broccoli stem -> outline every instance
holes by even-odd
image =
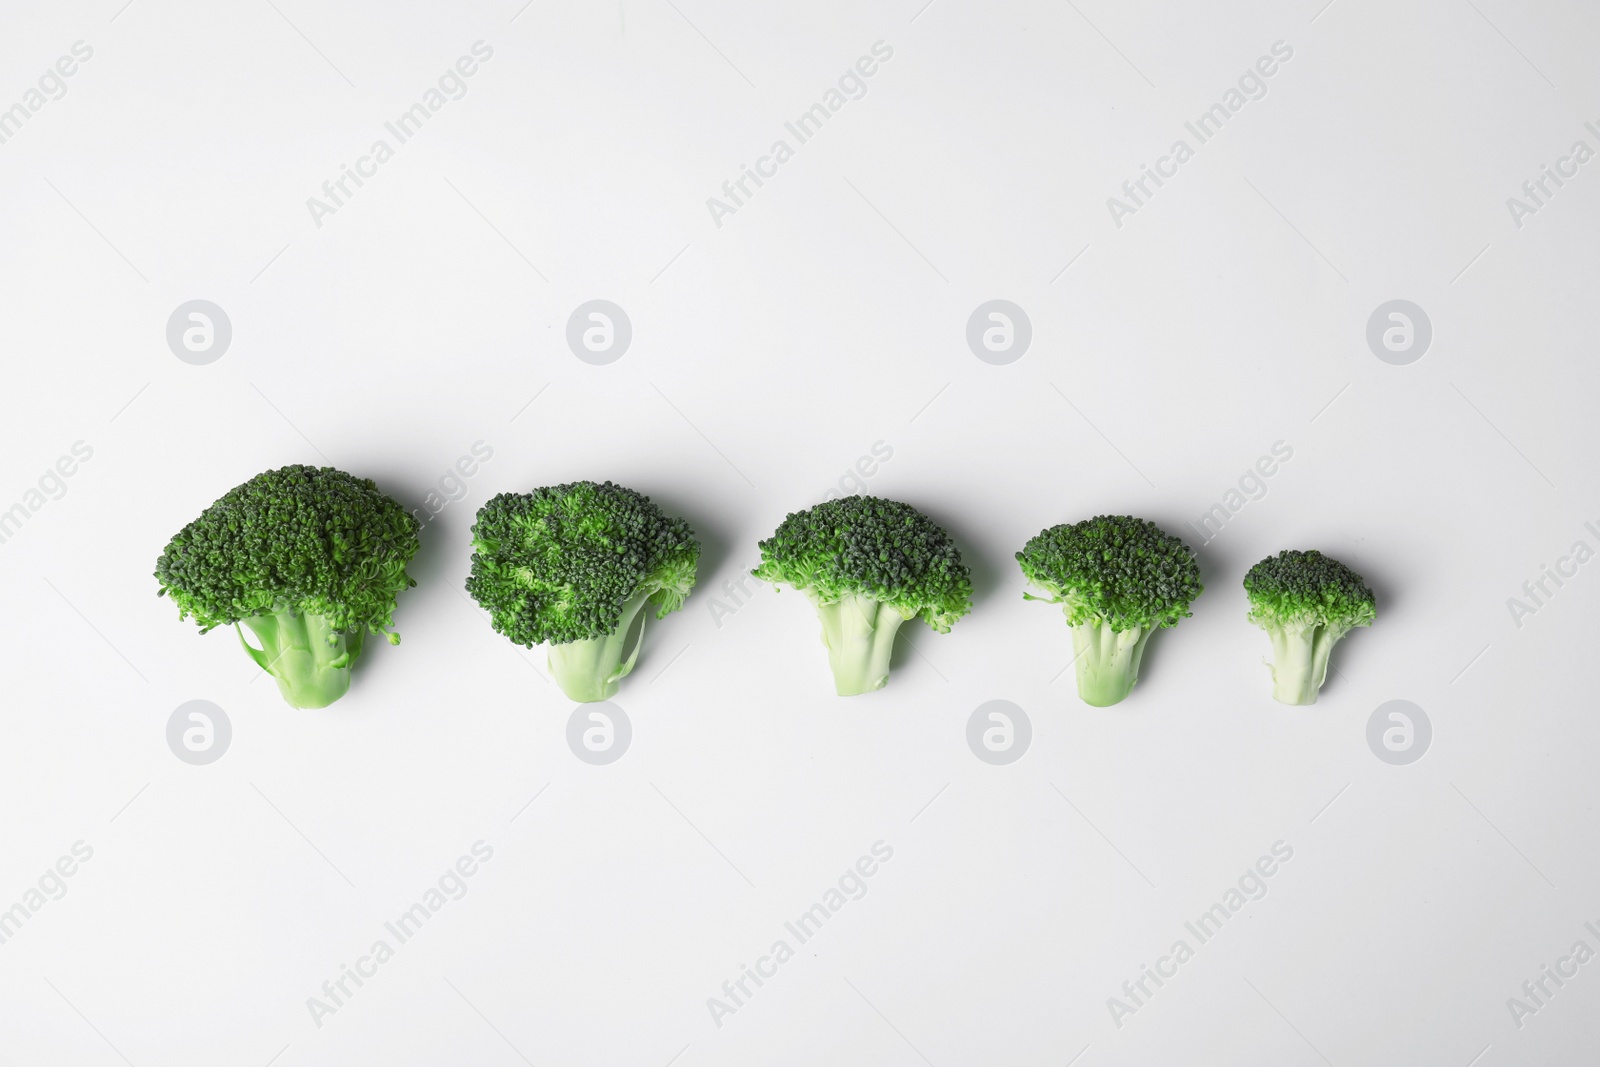
[[[364,627],[348,632],[332,629],[326,617],[314,614],[299,614],[287,610],[277,613],[252,617],[242,620],[261,641],[262,649],[253,648],[239,631],[241,644],[260,667],[276,678],[282,697],[293,707],[305,709],[325,708],[348,692],[352,665],[362,650],[365,633]]]
[[[1331,649],[1343,634],[1325,625],[1313,625],[1301,627],[1266,626],[1273,650],[1272,674],[1274,683],[1273,695],[1275,700],[1288,705],[1308,705],[1316,702],[1320,688],[1325,680]]]
[[[1085,703],[1099,707],[1114,705],[1124,699],[1136,683],[1143,652],[1155,627],[1139,627],[1118,631],[1101,622],[1089,622],[1072,627],[1074,649],[1077,663],[1078,694]]]
[[[642,611],[650,594],[637,594],[623,605],[616,630],[605,636],[549,646],[548,664],[553,677],[569,699],[579,703],[607,700],[618,692],[619,680],[632,671],[638,656],[647,612]]]
[[[870,597],[847,595],[837,601],[815,604],[822,624],[822,639],[829,652],[829,659],[838,695],[845,696],[857,695],[881,688],[887,683],[895,635],[905,619],[899,611]]]

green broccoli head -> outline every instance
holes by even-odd
[[[1196,559],[1186,544],[1149,521],[1129,516],[1099,516],[1085,521],[1052,527],[1031,538],[1016,557],[1027,580],[1041,595],[1025,593],[1026,597],[1060,604],[1072,629],[1079,696],[1093,706],[1108,706],[1125,698],[1136,682],[1143,653],[1151,633],[1189,616],[1189,605],[1202,591]]]
[[[1325,626],[1342,634],[1357,626],[1368,626],[1375,620],[1375,596],[1361,576],[1342,563],[1315,550],[1284,550],[1255,564],[1247,573],[1243,582],[1250,605],[1249,618],[1258,625],[1297,628]]]
[[[642,636],[644,606],[653,606],[658,619],[679,608],[694,585],[700,546],[687,522],[663,514],[648,497],[615,484],[581,481],[520,493],[500,493],[481,507],[473,528],[473,555],[466,589],[490,615],[493,628],[513,642],[528,647],[541,643],[551,644],[550,665],[563,689],[575,700],[603,700],[616,693],[616,682],[631,670]]]
[[[206,631],[252,617],[288,611],[325,617],[333,630],[386,632],[391,626],[398,593],[415,585],[405,569],[419,548],[419,522],[396,501],[379,491],[375,483],[333,468],[290,465],[255,476],[222,496],[173,537],[156,563],[159,594],[169,596],[179,607],[180,618],[191,617]]]
[[[932,629],[947,633],[955,621],[970,611],[972,590],[969,571],[945,529],[908,504],[876,497],[849,495],[787,516],[771,538],[758,542],[763,562],[751,573],[764,581],[787,584],[807,592],[816,603],[830,603],[848,596],[868,598],[893,607],[905,620],[920,615]]]
[[[405,570],[418,549],[420,523],[394,500],[378,490],[375,483],[329,467],[292,465],[263,473],[227,492],[173,538],[157,561],[158,595],[167,595],[179,606],[180,618],[192,617],[205,632],[222,625],[245,623],[265,642],[262,650],[244,646],[256,661],[276,677],[286,698],[297,707],[320,707],[335,700],[348,688],[348,673],[367,632],[384,633],[392,644],[400,639],[390,631],[398,593],[416,584]]]
[[[1273,649],[1274,698],[1295,706],[1314,703],[1325,678],[1332,646],[1355,627],[1372,625],[1376,612],[1374,593],[1352,569],[1316,550],[1285,550],[1252,566],[1243,582],[1249,604],[1248,618],[1268,633]]]
[[[1048,528],[1029,540],[1016,557],[1027,580],[1044,595],[1031,598],[1062,604],[1070,626],[1095,623],[1116,631],[1175,626],[1179,620],[1190,615],[1189,605],[1202,591],[1195,555],[1184,542],[1160,529],[1155,523],[1132,516],[1104,516]]]
[[[854,695],[886,685],[895,632],[903,622],[920,615],[937,632],[948,632],[955,621],[970,610],[972,590],[969,571],[945,530],[909,504],[868,496],[848,496],[787,515],[772,537],[759,543],[762,560],[752,575],[767,582],[788,584],[806,593],[817,607],[839,695]]]

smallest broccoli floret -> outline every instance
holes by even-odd
[[[1325,678],[1332,647],[1352,628],[1371,625],[1375,618],[1375,596],[1358,573],[1318,551],[1285,550],[1256,564],[1247,573],[1243,582],[1250,605],[1249,619],[1267,632],[1273,648],[1272,673],[1275,699],[1288,705],[1314,704]]]
[[[1100,516],[1074,524],[1053,526],[1030,539],[1016,557],[1027,580],[1043,595],[1023,594],[1028,598],[1061,604],[1072,631],[1079,696],[1091,706],[1108,706],[1125,699],[1136,682],[1144,649],[1155,629],[1176,625],[1202,590],[1194,554],[1188,546],[1150,521],[1129,516]]]

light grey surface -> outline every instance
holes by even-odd
[[[696,0],[460,5],[115,0],[9,9],[0,38],[0,108],[11,105],[80,40],[93,52],[0,148],[0,278],[7,347],[0,500],[30,513],[0,548],[5,677],[0,908],[64,886],[0,947],[0,1060],[18,1064],[1027,1064],[1554,1064],[1595,1056],[1600,963],[1587,962],[1532,1015],[1507,1006],[1580,940],[1600,951],[1592,645],[1600,566],[1587,562],[1533,603],[1522,590],[1596,532],[1594,302],[1598,162],[1563,164],[1577,140],[1600,149],[1596,11],[1577,2],[1013,3],[718,5]],[[153,562],[168,537],[234,483],[284,462],[327,462],[370,477],[412,508],[438,502],[397,616],[402,645],[370,642],[350,695],[326,711],[291,711],[225,631],[202,637],[154,595]],[[616,699],[632,727],[624,756],[597,766],[568,748],[570,705],[461,592],[472,513],[492,493],[583,477],[618,479],[688,518],[706,542],[700,586],[682,612],[650,627],[640,664]],[[908,626],[886,691],[836,699],[808,602],[738,582],[785,511],[860,488],[913,502],[949,526],[974,568],[977,608],[946,637]],[[1155,637],[1133,697],[1111,710],[1077,702],[1061,613],[1024,600],[1012,553],[1040,527],[1107,511],[1139,513],[1183,535],[1217,504],[1239,507],[1199,554],[1207,589],[1190,620]],[[1318,705],[1277,707],[1239,582],[1250,563],[1283,547],[1319,547],[1362,571],[1380,594],[1378,624],[1345,640]],[[1412,701],[1432,727],[1424,758],[1398,765],[1369,749],[1369,719],[1389,700]],[[569,318],[591,300],[623,308],[632,339],[608,365],[568,349]],[[1024,709],[1032,743],[1014,763],[980,760],[968,722],[990,700]],[[224,310],[232,341],[208,364],[169,348],[169,318],[197,299]],[[991,300],[1021,308],[1032,336],[1020,359],[979,359],[968,320]],[[1393,300],[1423,309],[1432,340],[1410,363],[1369,348],[1369,319]],[[224,709],[231,744],[214,763],[186,762],[176,709],[197,699]],[[1275,47],[1292,53],[1204,144],[1188,128]],[[404,143],[386,129],[478,43],[473,75]],[[383,939],[394,953],[319,1026],[307,1002]],[[880,61],[805,144],[787,129],[879,43]],[[707,1006],[782,939],[795,952],[729,1016]],[[1122,990],[1182,938],[1194,955],[1138,1005]],[[842,883],[850,898],[804,944],[785,927]],[[1254,894],[1204,945],[1186,927],[1239,886]],[[444,879],[440,909],[404,944],[385,929]],[[1578,171],[1535,203],[1521,190],[1548,166]],[[359,164],[372,175],[333,206],[321,188]],[[1120,188],[1157,164],[1177,172],[1134,202]],[[721,188],[758,165],[775,174],[732,203]]]

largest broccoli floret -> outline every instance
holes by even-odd
[[[1099,516],[1079,523],[1048,528],[1031,539],[1016,557],[1026,578],[1041,594],[1024,596],[1061,604],[1072,629],[1079,694],[1088,705],[1109,706],[1125,698],[1137,680],[1142,653],[1156,628],[1170,627],[1189,615],[1188,606],[1202,591],[1194,554],[1185,544],[1149,521],[1128,516]]]
[[[228,624],[248,626],[262,642],[261,650],[250,646],[240,630],[240,640],[255,662],[275,677],[286,701],[297,708],[321,708],[347,692],[352,664],[360,654],[366,633],[383,633],[392,644],[400,638],[390,631],[397,594],[415,584],[405,570],[418,548],[419,521],[369,481],[332,468],[291,465],[256,476],[226,493],[172,539],[155,566],[160,590],[177,604],[181,617],[193,617],[203,632]]]
[[[972,607],[970,574],[950,536],[937,524],[908,504],[869,496],[849,496],[788,515],[771,538],[758,543],[763,562],[751,573],[767,582],[786,583],[808,594],[818,610],[838,693],[848,697],[885,686],[895,634],[903,622],[919,615],[935,630],[944,632]]]
[[[1345,565],[1317,551],[1284,550],[1255,564],[1247,573],[1243,582],[1250,605],[1249,618],[1268,633],[1273,649],[1274,698],[1288,705],[1314,704],[1325,677],[1332,647],[1352,628],[1371,625],[1375,618],[1375,595],[1360,576]]]
[[[700,546],[687,522],[664,515],[647,497],[616,484],[581,481],[522,493],[500,493],[480,508],[473,530],[473,557],[466,589],[491,616],[493,628],[518,645],[550,644],[549,669],[567,696],[582,703],[607,699],[617,693],[619,680],[632,670],[642,641],[646,604],[653,605],[657,619],[679,608],[694,585]]]

